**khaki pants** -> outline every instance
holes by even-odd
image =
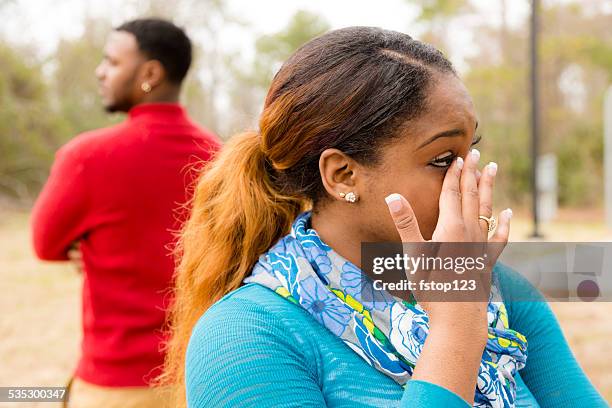
[[[109,387],[101,386],[89,383],[78,378],[74,378],[71,383],[70,388],[68,393],[69,399],[65,406],[69,408],[169,408],[169,390],[165,388],[139,387]]]

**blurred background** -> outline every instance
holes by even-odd
[[[105,114],[98,97],[94,69],[101,60],[104,42],[111,28],[137,16],[166,16],[185,28],[195,44],[195,59],[181,99],[194,119],[226,140],[235,132],[255,126],[271,78],[284,59],[307,40],[330,29],[353,25],[372,25],[402,31],[439,47],[454,63],[472,95],[479,116],[483,161],[498,161],[499,169],[495,200],[499,210],[511,206],[516,214],[510,239],[516,241],[531,239],[531,189],[529,51],[530,0],[389,0],[374,2],[359,0],[259,0],[121,0],[0,0],[0,243],[0,386],[64,385],[75,363],[79,341],[80,277],[70,264],[43,264],[35,260],[30,245],[28,212],[47,176],[56,149],[82,131],[120,122],[123,116]],[[540,13],[539,71],[542,186],[541,232],[547,241],[611,241],[612,235],[604,220],[604,94],[612,82],[612,0],[542,0]],[[612,303],[552,304],[575,354],[593,382],[608,401],[612,401]]]

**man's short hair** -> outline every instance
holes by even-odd
[[[189,69],[192,58],[192,48],[191,41],[183,30],[169,21],[155,18],[144,18],[130,21],[124,23],[114,30],[128,32],[134,35],[137,41],[140,51],[149,58],[157,60],[162,64],[165,69],[168,80],[176,84],[180,84],[185,77]]]

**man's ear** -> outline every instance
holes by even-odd
[[[153,89],[157,86],[162,83],[166,76],[165,68],[163,66],[158,60],[148,60],[142,64],[141,69],[141,82],[147,82]]]
[[[323,186],[329,195],[338,200],[344,200],[341,195],[351,192],[358,194],[355,190],[357,174],[357,163],[351,158],[344,153],[337,149],[325,149],[321,154],[319,160],[319,169]]]

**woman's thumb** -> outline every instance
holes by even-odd
[[[400,236],[402,242],[419,242],[423,240],[415,215],[409,203],[401,194],[393,193],[385,198],[390,213],[394,221],[397,230]]]

